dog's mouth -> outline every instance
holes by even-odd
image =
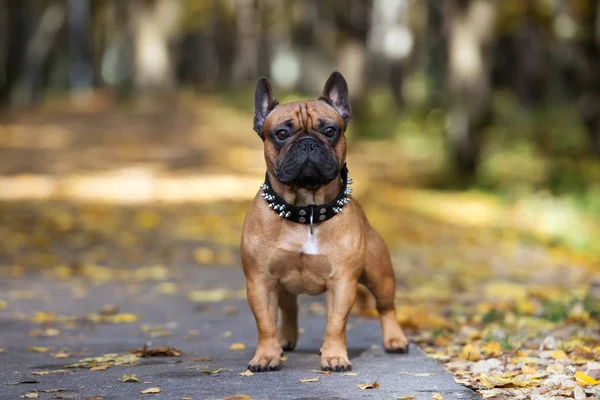
[[[336,178],[339,173],[339,165],[333,156],[324,145],[314,138],[308,137],[296,142],[287,153],[280,164],[277,170],[277,179],[281,182],[288,185],[298,186],[307,189],[315,189],[330,182]]]

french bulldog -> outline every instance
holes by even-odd
[[[298,338],[298,313],[297,296],[301,294],[317,295],[325,293],[327,317],[325,338],[320,351],[320,366],[322,370],[339,372],[352,370],[346,347],[346,325],[357,296],[357,285],[363,285],[373,294],[381,324],[384,348],[391,353],[405,353],[408,349],[408,342],[397,320],[395,304],[395,277],[388,248],[379,233],[371,227],[361,206],[352,196],[346,163],[346,129],[351,116],[348,87],[344,78],[338,71],[329,76],[320,99],[279,104],[267,79],[259,79],[255,94],[254,129],[263,141],[266,166],[265,182],[250,205],[244,222],[241,243],[242,264],[246,279],[247,297],[258,328],[257,351],[247,367],[254,372],[279,370],[282,351],[294,351]],[[278,310],[281,310],[281,324],[277,329]]]

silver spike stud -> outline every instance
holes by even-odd
[[[283,212],[279,213],[280,218],[281,217],[284,217],[286,215],[284,214],[286,213]]]
[[[288,210],[285,214],[285,217],[288,218],[291,216],[291,212],[289,211]]]
[[[353,182],[352,178],[349,178],[348,176],[347,180],[347,184],[352,184]]]
[[[268,206],[269,208],[273,208],[274,207],[274,203],[269,203]]]

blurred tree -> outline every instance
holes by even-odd
[[[491,91],[490,70],[491,66],[490,51],[493,38],[496,4],[494,0],[449,0],[444,3],[446,7],[445,16],[448,20],[448,43],[447,86],[449,99],[448,108],[448,140],[456,166],[461,173],[474,174],[479,160],[481,131],[491,120]]]
[[[580,90],[580,97],[578,103],[581,114],[590,136],[593,152],[600,158],[600,1],[596,0],[591,0],[586,12],[583,13],[580,24],[581,34],[581,39],[579,45],[581,56],[577,71],[578,83]]]
[[[93,83],[93,69],[91,55],[91,9],[89,0],[68,0],[67,4],[68,10],[67,16],[68,34],[69,56],[69,81],[71,89],[76,93],[89,91],[92,87]]]
[[[182,0],[131,0],[130,2],[133,34],[134,50],[134,84],[139,90],[150,91],[158,90],[162,91],[175,89],[175,71],[174,67],[172,43],[179,31],[182,8]]]

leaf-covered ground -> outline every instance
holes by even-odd
[[[598,220],[574,213],[561,202],[542,194],[537,200],[506,203],[495,196],[472,192],[446,192],[406,188],[421,176],[432,176],[440,166],[412,156],[401,144],[357,143],[350,147],[349,166],[356,193],[374,226],[381,231],[392,250],[398,281],[398,318],[421,347],[455,374],[456,381],[477,391],[486,398],[595,398],[600,392],[600,269],[597,241],[592,240],[600,225]],[[88,111],[56,118],[53,110],[39,111],[32,116],[12,116],[12,122],[0,127],[0,151],[7,156],[0,163],[3,198],[13,199],[0,204],[0,278],[40,274],[47,282],[136,283],[154,280],[160,293],[184,292],[188,301],[217,302],[244,294],[224,289],[196,290],[182,279],[181,265],[239,267],[238,242],[244,213],[264,174],[260,143],[249,128],[248,114],[228,111],[218,103],[206,102],[192,113],[172,113],[170,119],[148,119],[156,109],[111,111],[112,120],[104,114]],[[28,334],[44,337],[60,334],[60,324],[69,323],[68,316],[42,314],[21,316],[32,325]],[[131,321],[136,315],[105,310],[87,316],[89,323]],[[575,251],[556,236],[581,238],[584,251]],[[160,338],[169,328],[148,326],[146,330]],[[0,310],[10,311],[11,298],[0,299]],[[314,313],[323,309],[315,302]]]

